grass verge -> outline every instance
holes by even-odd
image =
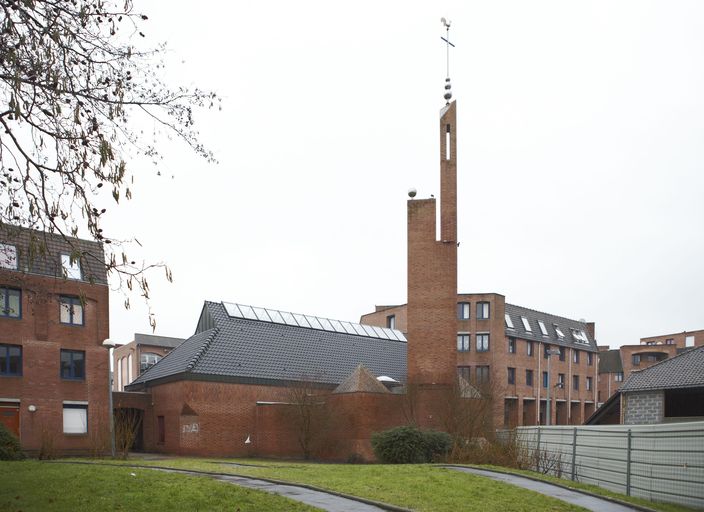
[[[142,461],[135,459],[127,463],[141,464],[235,474],[301,483],[420,511],[444,512],[467,511],[507,512],[550,511],[554,512],[583,511],[583,509],[543,495],[484,478],[426,465],[364,465],[318,464],[291,462],[274,463],[269,461],[240,461],[244,464],[256,464],[260,466],[235,466],[227,463],[236,461],[216,461],[204,459],[179,458],[153,461]]]
[[[317,509],[274,495],[204,478],[158,472],[149,470],[99,466],[52,464],[33,461],[1,462],[0,467],[0,510],[29,512],[36,511],[58,512],[62,511],[73,512],[108,510],[138,512],[176,511],[180,510],[245,512],[256,511],[282,511],[311,512]]]

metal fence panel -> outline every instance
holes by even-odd
[[[704,508],[704,421],[694,422],[648,425],[518,427],[515,432],[515,438],[518,445],[537,471],[600,486],[610,490],[655,501],[668,502]]]

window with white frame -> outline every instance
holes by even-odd
[[[81,280],[81,269],[79,260],[73,259],[70,255],[62,254],[61,257],[61,263],[63,275],[65,278],[75,280]]]
[[[687,348],[691,347],[694,347],[695,343],[695,337],[692,335],[687,335],[685,338],[685,347]]]
[[[142,353],[140,356],[140,373],[144,372],[152,366],[156,364],[162,357],[161,355],[154,353]]]
[[[87,419],[87,415],[88,403],[83,403],[63,402],[63,432],[66,434],[87,434],[88,430]]]
[[[548,336],[548,332],[545,325],[543,321],[538,321],[538,324],[541,332],[543,336]]]
[[[462,352],[466,352],[470,351],[470,333],[457,333],[457,351]]]
[[[476,334],[476,344],[477,352],[483,352],[489,350],[489,333],[482,333],[480,334]]]
[[[522,316],[521,318],[524,328],[526,332],[532,332],[532,329],[529,322],[527,318]]]
[[[18,270],[17,250],[16,246],[8,244],[0,243],[0,268],[3,268],[13,270]]]
[[[505,314],[505,321],[506,327],[510,329],[514,329],[514,325],[511,318],[509,314]]]

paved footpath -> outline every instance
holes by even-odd
[[[294,485],[288,485],[250,478],[220,474],[211,474],[181,470],[159,469],[167,472],[182,473],[203,477],[209,477],[237,485],[280,495],[329,512],[381,512],[385,509],[358,501],[328,493]]]
[[[448,469],[459,471],[489,478],[514,485],[540,493],[576,505],[583,507],[591,511],[598,512],[630,512],[637,511],[642,509],[631,507],[600,498],[567,489],[560,486],[527,478],[521,476],[496,472],[473,468],[456,466],[442,466]]]

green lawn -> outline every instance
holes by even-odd
[[[9,512],[58,511],[76,512],[113,511],[145,512],[170,511],[227,511],[231,512],[268,511],[311,511],[318,510],[281,497],[209,479],[147,470],[116,467],[56,464],[28,461],[18,462],[0,462],[0,510]]]
[[[474,511],[500,512],[547,511],[583,511],[584,509],[529,491],[488,479],[428,465],[367,465],[313,464],[293,462],[282,462],[240,461],[246,464],[259,464],[265,467],[238,466],[205,459],[185,458],[177,458],[155,461],[142,461],[135,459],[127,462],[236,474],[302,483],[383,502],[419,511],[439,512]]]
[[[170,458],[152,461],[135,458],[125,463],[152,465],[245,475],[307,484],[344,493],[368,498],[420,511],[495,510],[504,512],[530,510],[584,510],[516,487],[472,475],[465,474],[429,465],[361,465],[327,464],[262,460],[224,460],[189,458]],[[509,470],[514,472],[576,488],[640,505],[663,512],[688,512],[694,509],[676,505],[657,503],[616,493],[594,486],[543,475],[535,472]],[[510,471],[503,468],[486,466],[487,469]],[[228,463],[241,463],[249,466],[236,466]]]

